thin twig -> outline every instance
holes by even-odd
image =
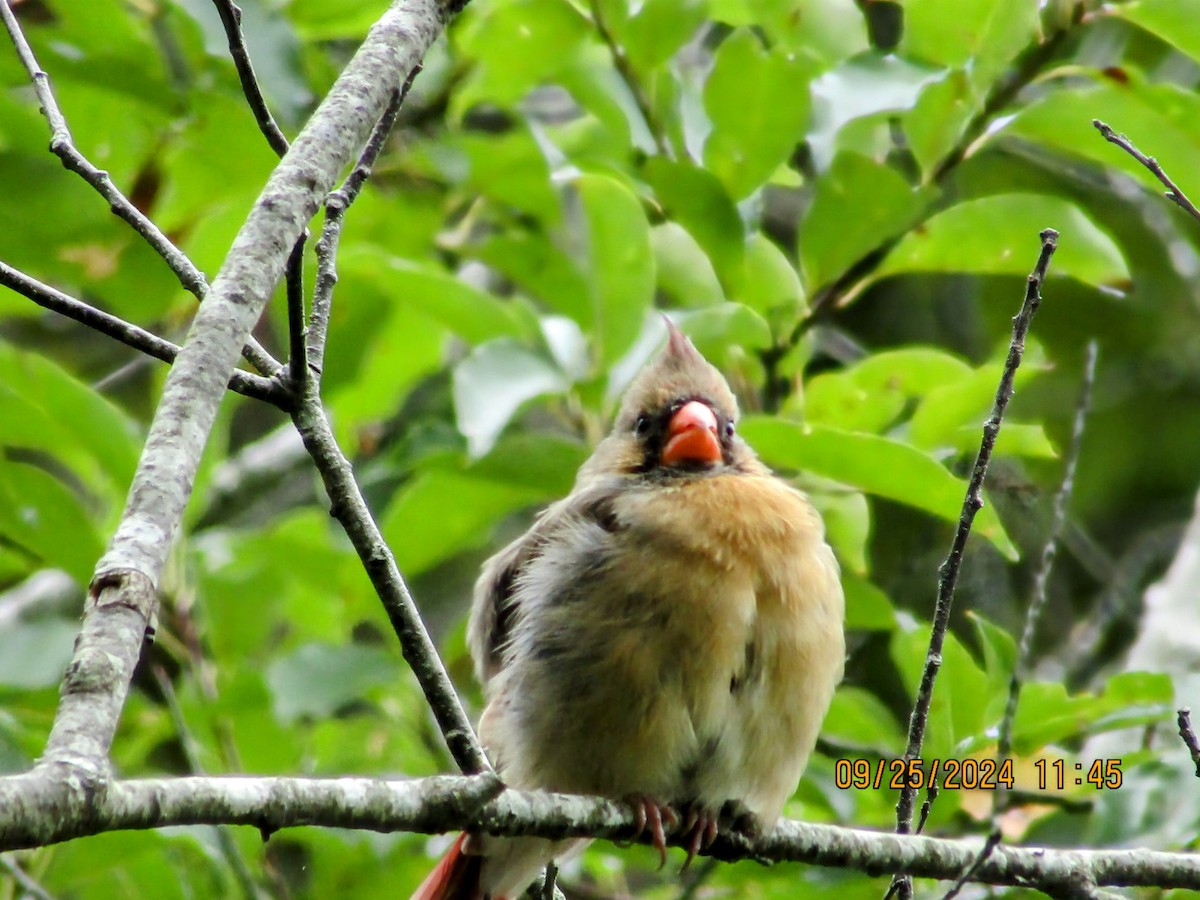
[[[291,146],[269,110],[253,69],[241,24],[242,10],[230,0],[213,0],[227,37],[229,50],[240,80],[243,91],[260,129],[273,151],[281,158]]]
[[[204,275],[178,247],[117,188],[107,172],[94,166],[75,146],[66,121],[52,90],[48,74],[41,69],[8,2],[0,2],[0,13],[21,62],[31,78],[39,104],[51,130],[50,150],[59,158],[66,169],[79,175],[108,202],[110,210],[133,228],[167,264],[185,289],[202,301],[209,287]],[[255,339],[249,338],[243,351],[244,357],[263,375],[274,375],[281,366]]]
[[[1087,346],[1081,392],[1076,406],[1070,443],[1065,457],[1063,477],[1055,496],[1050,527],[1034,579],[1031,601],[1025,619],[1017,656],[1010,678],[1006,705],[999,729],[997,759],[1001,765],[1010,758],[1013,728],[1022,684],[1027,676],[1036,628],[1048,597],[1048,584],[1066,520],[1066,511],[1073,493],[1075,476],[1096,376],[1097,342],[1091,339]],[[999,843],[1002,836],[1001,817],[1010,805],[1010,794],[1001,785],[992,795],[991,833],[973,864],[961,874],[943,900],[951,900],[972,877]]]
[[[1025,339],[1033,317],[1041,302],[1040,290],[1051,258],[1056,250],[1058,233],[1051,228],[1040,233],[1041,249],[1037,263],[1028,279],[1024,300],[1020,311],[1013,321],[1013,331],[1005,366],[996,394],[991,414],[983,427],[983,437],[967,490],[951,550],[939,570],[939,585],[928,650],[920,684],[910,720],[905,760],[920,758],[935,683],[942,661],[942,651],[951,613],[955,588],[965,549],[975,515],[982,506],[982,487],[1004,414],[1013,392],[1013,382],[1024,352]],[[911,831],[917,789],[907,784],[902,789],[896,808],[897,833],[905,834]],[[906,898],[911,896],[911,883],[907,876],[897,876],[899,896]]]
[[[47,891],[7,854],[0,854],[0,869],[7,873],[21,890],[21,896],[27,896],[39,900],[54,900],[53,896]]]
[[[339,188],[329,193],[325,200],[326,213],[321,235],[316,247],[317,269],[310,324],[307,337],[308,364],[313,372],[319,376],[322,371],[333,291],[337,283],[336,260],[344,214],[359,194],[385,144],[412,83],[422,67],[418,65],[411,70],[399,91],[394,92],[387,108],[372,132],[354,168]]]
[[[338,446],[319,396],[319,378],[308,379],[305,393],[293,415],[293,420],[321,477],[331,504],[330,513],[342,525],[383,605],[400,643],[402,653],[420,684],[453,758],[465,774],[488,773],[491,769],[435,647],[426,630],[414,600],[356,482],[351,465]]]
[[[148,331],[89,305],[0,262],[0,283],[45,308],[67,317],[163,362],[172,363],[180,349],[177,345]],[[282,385],[271,379],[249,372],[234,370],[229,379],[229,388],[237,393],[267,402],[285,411],[293,405],[291,395]]]
[[[1066,510],[1073,493],[1075,476],[1096,376],[1097,342],[1091,339],[1087,346],[1081,392],[1076,406],[1070,442],[1065,460],[1063,477],[1054,500],[1050,530],[1043,548],[1040,563],[1035,576],[1030,606],[1027,611],[1017,657],[1010,680],[1008,697],[1004,714],[1000,725],[998,741],[998,756],[1001,761],[1008,759],[1011,754],[1012,733],[1020,691],[1028,669],[1036,627],[1047,600],[1049,580],[1066,520]]]
[[[615,68],[629,90],[639,111],[642,116],[659,152],[668,159],[673,159],[675,154],[662,126],[654,112],[645,90],[624,49],[617,41],[605,22],[600,4],[597,0],[590,0],[590,10],[598,35],[608,49]]]
[[[1180,735],[1188,749],[1195,767],[1197,777],[1200,777],[1200,743],[1192,727],[1190,719],[1190,708],[1184,707],[1179,710],[1177,721]]]
[[[289,341],[288,376],[291,389],[298,395],[302,393],[308,374],[305,326],[305,304],[303,274],[303,262],[308,234],[307,228],[293,246],[285,271]]]
[[[1200,211],[1180,188],[1174,183],[1154,157],[1149,157],[1144,154],[1123,134],[1118,134],[1110,126],[1097,119],[1093,119],[1093,125],[1107,141],[1114,144],[1124,150],[1148,170],[1167,188],[1166,197],[1174,202],[1194,218],[1200,221]]]
[[[326,196],[326,223],[317,247],[319,265],[309,343],[309,363],[311,373],[293,420],[322,478],[331,503],[330,513],[342,524],[385,608],[404,655],[420,684],[449,749],[460,769],[467,774],[492,771],[399,569],[361,493],[350,464],[338,446],[320,398],[320,374],[333,285],[337,282],[334,263],[343,214],[359,193],[384,144],[410,86],[420,69],[419,64],[410,71],[401,89],[394,92],[384,112],[372,130],[357,164],[340,189]]]

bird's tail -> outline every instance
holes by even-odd
[[[459,835],[449,850],[412,895],[411,900],[483,900],[480,879],[483,857],[465,852],[467,834]]]

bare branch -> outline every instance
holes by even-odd
[[[273,151],[282,158],[289,148],[289,143],[270,112],[256,78],[241,25],[242,10],[230,0],[213,0],[227,37],[229,50],[240,80],[243,91],[260,129]]]
[[[1116,133],[1111,127],[1096,118],[1092,124],[1107,141],[1114,144],[1124,150],[1148,170],[1167,188],[1166,197],[1174,202],[1194,218],[1200,221],[1200,212],[1183,191],[1173,182],[1154,157],[1149,157],[1142,153],[1125,135]]]
[[[1024,300],[1020,311],[1013,321],[1013,332],[1005,365],[990,415],[983,428],[983,436],[966,494],[950,553],[939,570],[939,585],[928,651],[909,726],[905,760],[920,758],[935,683],[942,661],[942,650],[950,618],[955,590],[965,548],[976,513],[983,506],[982,487],[1002,420],[1013,391],[1013,381],[1023,355],[1026,335],[1041,301],[1040,290],[1051,258],[1056,249],[1058,233],[1051,228],[1040,233],[1041,249],[1038,260],[1028,280]],[[916,788],[906,783],[897,804],[897,833],[904,834],[911,832]],[[911,887],[907,878],[901,878],[899,888],[900,897],[911,896]]]
[[[390,549],[384,540],[355,480],[351,466],[337,445],[319,397],[317,380],[312,379],[293,419],[308,451],[320,473],[331,503],[330,513],[342,524],[384,606],[401,646],[402,652],[417,678],[454,759],[465,774],[490,772],[491,768],[481,748]]]
[[[90,791],[107,773],[107,755],[146,629],[156,607],[155,588],[191,491],[198,466],[238,353],[283,272],[289,252],[340,170],[364,142],[391,95],[392,89],[416,64],[442,28],[449,8],[433,0],[398,0],[382,16],[268,182],[237,237],[169,373],[129,493],[125,511],[106,554],[98,562],[81,634],[64,683],[63,694],[40,769],[67,767],[78,790]]]
[[[337,283],[336,258],[345,213],[358,196],[390,134],[402,105],[421,67],[418,63],[409,73],[399,91],[394,93],[387,108],[372,132],[357,163],[340,188],[330,193],[325,200],[325,221],[316,247],[317,271],[310,327],[307,340],[309,364],[318,376],[322,373],[333,291]]]
[[[1066,455],[1063,477],[1055,497],[1050,528],[1035,577],[1031,602],[1026,615],[1013,672],[1010,679],[1008,697],[1004,714],[1000,724],[997,753],[1002,761],[1011,755],[1012,731],[1021,688],[1026,676],[1036,628],[1047,599],[1047,589],[1066,519],[1066,510],[1073,492],[1075,476],[1096,376],[1097,344],[1093,339],[1088,345],[1085,360],[1081,393],[1076,406],[1071,439]]]
[[[307,228],[293,246],[287,262],[285,274],[289,336],[288,379],[291,389],[299,395],[303,392],[308,373],[305,327],[305,303],[303,277],[303,259],[308,237]]]
[[[1073,492],[1075,475],[1096,375],[1097,345],[1093,339],[1088,344],[1084,368],[1082,389],[1076,406],[1071,439],[1066,455],[1062,480],[1054,500],[1051,524],[1035,576],[1031,601],[1026,616],[1015,662],[1010,678],[1005,710],[1000,724],[996,758],[1001,762],[1010,759],[1013,727],[1021,688],[1027,673],[1036,628],[1048,596],[1047,588],[1066,518],[1066,510]],[[971,881],[978,868],[1000,842],[1002,836],[1000,816],[1008,808],[1011,796],[1002,785],[992,793],[992,812],[991,831],[975,862],[963,873],[945,896],[945,900],[955,897],[963,886]]]
[[[50,150],[59,158],[66,169],[79,175],[108,202],[111,211],[126,222],[162,257],[183,286],[199,300],[203,300],[208,288],[204,275],[177,246],[115,186],[107,172],[94,166],[75,146],[66,121],[53,93],[48,74],[40,67],[9,3],[1,2],[0,13],[22,64],[31,77],[40,107],[51,128]],[[263,375],[273,375],[281,366],[254,338],[249,338],[243,350],[244,357]]]
[[[1197,777],[1200,777],[1200,744],[1191,724],[1190,715],[1190,709],[1185,707],[1178,710],[1177,722],[1180,735],[1188,749],[1195,767]]]
[[[5,264],[0,261],[0,283],[45,308],[67,317],[163,362],[173,363],[179,351],[178,345],[57,290]],[[251,373],[234,369],[229,379],[228,387],[235,392],[267,402],[285,411],[292,407],[292,397],[279,382]]]
[[[580,796],[502,790],[495,776],[442,776],[402,781],[350,778],[188,777],[112,781],[90,796],[79,785],[47,778],[47,772],[37,772],[0,778],[0,850],[45,845],[104,831],[202,824],[237,824],[255,827],[268,834],[287,827],[312,826],[432,833],[469,829],[500,835],[535,835],[548,838],[591,837],[630,841],[637,826],[629,804]],[[951,880],[977,855],[978,839],[942,839],[784,820],[770,833],[752,842],[730,836],[720,836],[707,854],[722,860],[756,858],[873,872],[891,872],[901,868],[920,877]],[[1078,896],[1079,889],[1101,886],[1145,886],[1200,890],[1200,855],[1146,850],[1096,850],[1000,846],[978,871],[979,883],[1033,887],[1058,896]],[[684,846],[689,837],[676,827],[668,843]]]

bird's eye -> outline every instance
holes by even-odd
[[[650,425],[650,421],[649,417],[643,414],[638,416],[635,422],[635,433],[640,436],[645,435],[649,429]]]
[[[733,420],[727,420],[724,429],[726,437],[731,438],[734,436],[735,430],[735,426]]]

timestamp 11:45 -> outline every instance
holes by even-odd
[[[1038,789],[1043,790],[1064,790],[1071,785],[1080,786],[1086,783],[1094,786],[1097,790],[1121,788],[1123,781],[1123,776],[1121,771],[1122,759],[1098,759],[1091,763],[1084,775],[1084,767],[1082,763],[1074,763],[1072,767],[1061,759],[1039,759],[1033,764],[1038,774]]]

